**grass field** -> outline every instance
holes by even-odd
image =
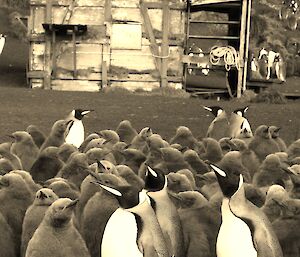
[[[220,105],[230,112],[234,109],[246,105],[235,101],[224,101],[218,102],[214,100],[205,100],[194,98],[187,99],[156,96],[144,96],[128,94],[108,93],[66,92],[39,90],[33,90],[21,88],[10,88],[2,87],[0,95],[1,110],[0,127],[0,142],[8,140],[7,135],[17,130],[23,130],[30,124],[34,124],[41,128],[45,133],[49,132],[52,125],[57,119],[62,119],[74,108],[90,108],[96,110],[85,118],[86,133],[90,133],[104,129],[115,129],[121,120],[127,119],[131,121],[134,127],[138,130],[144,127],[149,126],[157,133],[161,134],[164,138],[169,139],[175,132],[176,127],[184,125],[190,128],[195,136],[204,136],[209,125],[213,118],[210,114],[201,107],[201,105]],[[253,130],[260,124],[275,125],[282,127],[281,135],[288,144],[300,137],[300,109],[299,101],[291,101],[286,104],[281,105],[263,104],[251,104],[247,115]]]

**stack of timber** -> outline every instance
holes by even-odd
[[[98,91],[105,87],[121,86],[133,90],[140,88],[147,90],[162,86],[172,86],[181,89],[183,81],[183,64],[181,60],[184,51],[186,3],[178,0],[169,1],[165,0],[155,1],[141,0],[30,0],[29,32],[30,50],[29,65],[27,75],[30,87],[35,88],[62,90]]]

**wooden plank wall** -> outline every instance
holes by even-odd
[[[75,80],[73,69],[73,48],[71,36],[56,36],[55,50],[54,63],[56,67],[55,77],[52,73],[51,89],[96,91],[105,86],[123,86],[133,90],[140,87],[146,90],[160,86],[160,75],[155,66],[155,60],[150,49],[150,42],[146,36],[145,27],[142,23],[143,19],[141,14],[139,0],[77,0],[75,8],[69,22],[71,24],[82,24],[87,25],[87,33],[76,37],[76,53],[77,75]],[[29,77],[32,87],[44,87],[43,79],[38,76],[48,69],[49,54],[45,52],[49,46],[50,37],[46,36],[42,25],[46,20],[46,0],[31,0],[30,21],[30,43]],[[167,79],[172,86],[178,87],[182,86],[183,68],[182,60],[185,28],[184,23],[185,19],[184,4],[177,3],[180,1],[173,0],[169,2],[169,9],[170,26],[168,35],[169,43],[169,57],[166,63],[167,71]],[[125,29],[133,25],[137,28],[141,26],[141,33],[140,47],[135,43],[134,49],[130,49],[119,47],[114,43],[114,47],[109,43],[113,40],[123,42],[121,36],[113,32],[114,23],[123,24]],[[160,53],[163,35],[162,26],[162,0],[155,3],[149,0],[144,1],[151,4],[148,11]],[[51,18],[53,23],[61,24],[70,0],[52,0],[52,13]],[[110,14],[104,11],[109,8]]]

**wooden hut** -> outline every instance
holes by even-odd
[[[181,88],[183,81],[183,64],[181,60],[184,51],[186,10],[186,2],[175,0],[80,0],[30,0],[30,14],[28,26],[30,46],[29,63],[27,75],[30,87],[60,90],[97,91],[107,86],[120,86],[133,90],[139,88],[146,90],[167,85]]]

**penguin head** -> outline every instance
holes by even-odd
[[[227,198],[231,198],[238,190],[242,185],[243,183],[243,177],[242,175],[235,172],[226,172],[215,165],[211,164],[210,165],[211,167],[215,173],[216,174],[219,185],[222,191],[224,196]]]
[[[119,203],[121,207],[127,209],[127,208],[131,208],[139,204],[139,192],[136,188],[131,186],[125,179],[119,176],[113,174],[99,173],[96,181],[92,181],[91,183],[96,185],[100,187],[104,190],[110,193],[115,196]]]
[[[237,109],[232,112],[242,117],[245,117],[245,113],[248,111],[249,107],[250,106],[245,106],[247,107]]]
[[[261,138],[268,139],[271,137],[269,129],[269,127],[265,125],[260,125],[255,131],[255,136],[257,136]]]
[[[177,193],[185,191],[189,191],[193,190],[193,188],[191,182],[187,176],[187,175],[181,173],[175,172],[177,173],[171,172],[167,175],[167,186],[170,191]]]
[[[46,212],[45,217],[44,219],[52,226],[56,228],[61,228],[66,226],[71,220],[73,214],[73,210],[78,202],[78,199],[74,200],[68,199],[70,198],[59,198],[59,199],[53,202]]]
[[[152,129],[150,127],[146,127],[142,129],[139,134],[141,137],[142,138],[145,140],[153,134]]]
[[[270,130],[271,137],[274,138],[278,138],[279,136],[279,132],[281,129],[281,127],[274,126],[270,126],[269,130]]]
[[[209,111],[216,117],[220,116],[224,111],[224,109],[219,106],[203,106],[204,109]]]
[[[73,115],[75,119],[82,120],[84,117],[86,115],[92,111],[94,110],[85,110],[79,109],[75,109],[72,111],[72,115]]]
[[[43,188],[37,191],[35,196],[34,205],[49,206],[55,201],[59,198],[58,197],[51,189],[47,188]]]
[[[154,192],[162,190],[165,186],[166,187],[167,182],[166,177],[163,172],[158,169],[153,169],[149,166],[148,165],[146,169],[145,184],[145,189],[148,191]]]
[[[33,142],[33,140],[31,136],[28,132],[24,131],[17,131],[13,133],[10,136],[11,138],[15,140],[15,142]]]
[[[107,130],[101,130],[98,134],[108,142],[112,142],[110,143],[114,144],[120,141],[119,135],[113,130],[105,129]]]
[[[53,124],[52,129],[52,131],[55,133],[61,134],[65,133],[65,132],[68,127],[69,126],[73,126],[71,125],[75,122],[72,120],[58,120]]]

